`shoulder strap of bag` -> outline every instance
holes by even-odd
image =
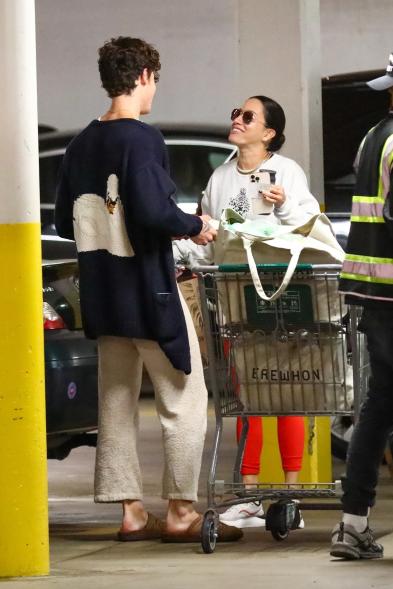
[[[328,253],[335,260],[342,262],[345,254],[335,237],[330,221],[324,214],[317,214],[312,217],[302,225],[294,227],[288,228],[287,233],[292,232],[304,237],[297,242],[291,242],[288,248],[291,256],[288,266],[281,283],[277,290],[269,298],[266,294],[260,280],[259,275],[252,251],[253,242],[259,240],[259,236],[243,235],[237,230],[237,234],[242,237],[243,245],[246,252],[248,264],[255,288],[259,296],[266,301],[274,301],[285,291],[296,269],[302,250],[307,247]],[[263,240],[268,246],[270,240]],[[280,237],[285,238],[285,234]]]
[[[296,248],[292,248],[290,261],[281,283],[277,290],[269,297],[266,293],[261,282],[252,251],[252,246],[253,242],[246,238],[242,237],[243,244],[245,249],[252,279],[256,290],[261,299],[272,302],[277,299],[286,289],[294,273],[299,260],[300,255],[303,248],[303,244],[299,244]]]

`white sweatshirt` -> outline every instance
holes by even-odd
[[[276,174],[275,184],[283,187],[287,199],[280,208],[274,208],[271,214],[264,217],[270,222],[289,225],[298,225],[314,215],[320,212],[319,204],[309,190],[307,181],[304,171],[294,160],[275,153],[262,167],[263,169],[274,170]],[[201,203],[202,207],[202,213],[210,215],[214,219],[219,220],[224,208],[231,208],[246,218],[255,218],[252,212],[251,198],[258,193],[258,183],[251,181],[251,174],[243,174],[237,171],[237,158],[216,168],[209,181]],[[190,240],[173,242],[174,255],[176,263],[195,264],[214,264],[214,251],[212,245],[202,246],[197,246]],[[258,170],[253,175],[258,176]]]
[[[271,158],[263,164],[263,169],[275,170],[276,174],[276,184],[282,186],[286,196],[286,200],[280,208],[274,208],[273,213],[267,217],[269,221],[289,225],[296,225],[305,221],[310,217],[320,212],[319,205],[314,196],[309,191],[306,177],[301,167],[293,160],[278,154],[274,154]],[[237,171],[237,158],[218,167],[211,176],[202,201],[202,214],[208,214],[215,219],[220,219],[223,208],[231,208],[246,218],[253,218],[251,203],[251,198],[257,194],[258,183],[251,181],[251,174],[242,174]],[[253,172],[256,177],[258,172]]]

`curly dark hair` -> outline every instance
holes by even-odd
[[[104,44],[98,51],[99,55],[98,64],[102,85],[111,99],[122,94],[130,94],[136,86],[136,80],[142,73],[145,68],[151,73],[154,72],[156,82],[159,77],[158,73],[161,67],[159,53],[153,46],[138,38],[124,37],[120,36],[112,39]]]

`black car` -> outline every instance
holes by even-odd
[[[355,180],[353,165],[359,145],[366,134],[373,126],[386,116],[389,109],[389,93],[385,91],[380,92],[372,90],[365,82],[385,74],[384,70],[369,71],[338,75],[327,77],[322,80],[323,145],[324,151],[324,186],[326,210],[330,213],[343,213],[348,216],[351,209],[351,201],[353,193]]]

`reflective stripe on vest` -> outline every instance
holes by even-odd
[[[386,140],[383,146],[379,165],[378,196],[354,196],[352,200],[352,207],[351,222],[372,223],[384,223],[382,212],[385,200],[385,196],[383,190],[383,165],[387,150],[391,148],[390,144],[392,139],[391,134]],[[388,160],[390,165],[393,160],[393,151],[389,156]]]
[[[383,147],[380,160],[379,169],[378,195],[380,197],[385,198],[386,196],[383,192],[383,166],[386,155],[387,148],[390,147],[389,144],[391,142],[392,136],[390,135],[386,140],[383,146]]]
[[[368,133],[358,157],[359,164],[355,195],[352,202],[351,226],[347,247],[348,251],[345,257],[340,278],[340,291],[368,299],[393,301],[393,258],[392,243],[387,230],[383,216],[384,202],[390,186],[391,168],[393,161],[393,116],[390,115]]]
[[[343,264],[341,275],[341,277],[351,280],[358,280],[364,282],[386,284],[393,284],[393,258],[384,258],[351,254],[347,254]]]
[[[356,222],[383,223],[384,221],[382,213],[383,213],[384,198],[379,196],[374,197],[370,196],[354,196],[352,200],[352,208],[351,221]]]

